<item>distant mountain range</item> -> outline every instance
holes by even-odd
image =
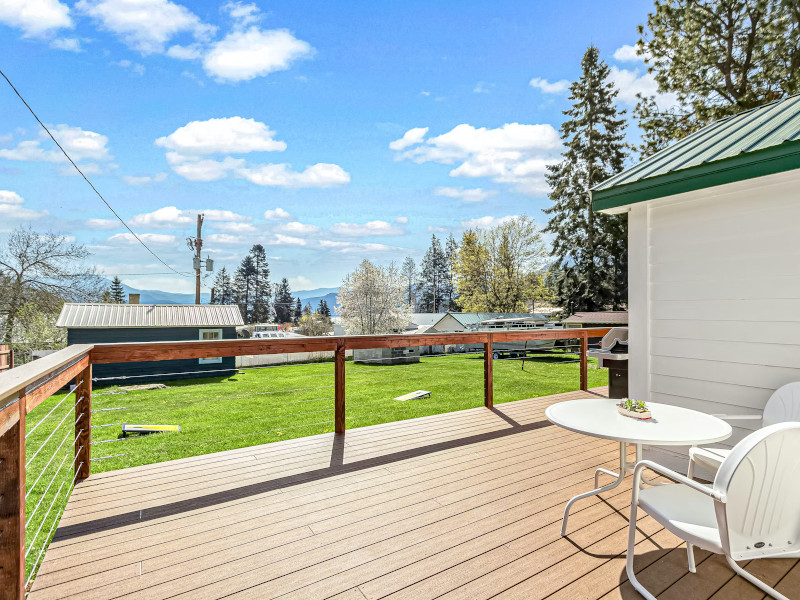
[[[194,293],[183,293],[167,292],[159,290],[146,290],[134,288],[123,284],[123,289],[126,296],[131,293],[140,294],[140,303],[145,304],[165,304],[169,305],[184,304],[194,304],[195,298]],[[321,299],[325,299],[333,313],[335,307],[338,288],[319,288],[311,290],[301,290],[293,292],[293,296],[300,299],[303,306],[310,303],[312,308],[316,309]],[[207,304],[210,300],[210,294],[206,292],[201,292],[201,304]]]

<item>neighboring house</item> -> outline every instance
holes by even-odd
[[[472,313],[458,312],[448,312],[440,315],[440,319],[433,324],[432,329],[437,332],[455,332],[470,331],[480,327],[480,324],[485,321],[501,319],[536,319],[545,324],[548,320],[546,315],[526,313],[502,312],[476,312]]]
[[[628,323],[628,311],[599,311],[597,312],[577,312],[562,321],[562,324],[567,328],[607,327],[610,326],[626,326]]]
[[[66,303],[63,308],[55,325],[67,329],[67,344],[173,341],[227,339],[236,339],[236,327],[244,325],[238,305],[167,305]],[[132,384],[171,379],[226,376],[235,373],[235,357],[218,357],[214,358],[98,364],[93,366],[93,376],[100,385],[125,383]]]
[[[627,213],[629,229],[629,392],[632,398],[681,406],[714,414],[759,415],[773,391],[787,382],[800,381],[800,199],[800,94],[715,122],[595,187],[592,192],[593,209],[611,213]],[[731,446],[760,424],[760,420],[731,421],[735,434],[720,445]],[[658,458],[674,461],[686,455],[660,449]]]

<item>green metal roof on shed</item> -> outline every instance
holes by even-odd
[[[165,305],[86,303],[65,303],[56,323],[56,327],[75,328],[131,328],[154,327],[208,327],[239,326],[244,324],[239,307],[235,305]]]
[[[795,95],[716,121],[594,187],[591,192],[594,210],[605,210],[634,203],[800,168],[800,95]]]

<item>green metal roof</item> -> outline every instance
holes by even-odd
[[[649,157],[640,163],[610,178],[592,189],[591,193],[594,210],[603,210],[652,199],[800,168],[800,95],[795,95],[717,121]]]

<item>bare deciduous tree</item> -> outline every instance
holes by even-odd
[[[31,303],[42,312],[55,312],[63,301],[94,301],[99,299],[107,286],[102,278],[98,276],[93,268],[85,265],[84,261],[90,254],[83,245],[73,243],[66,236],[54,233],[39,234],[31,229],[19,227],[9,235],[6,248],[0,249],[0,275],[3,279],[1,307],[4,318],[2,338],[5,343],[12,343],[14,335],[14,327],[24,304]]]
[[[394,264],[384,267],[376,265],[365,259],[354,272],[347,275],[340,286],[337,301],[340,306],[340,318],[348,334],[384,334],[404,329],[409,321],[409,308],[407,302],[405,280]]]

